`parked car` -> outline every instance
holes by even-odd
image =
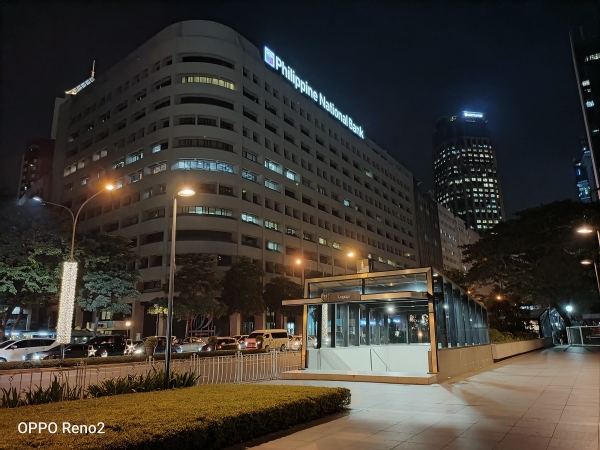
[[[64,351],[64,358],[84,358],[92,356],[100,356],[107,350],[103,349],[99,354],[90,355],[89,345],[86,343],[82,344],[70,344],[65,346]],[[23,357],[23,360],[40,360],[61,359],[61,347],[58,345],[49,350],[36,352],[28,354]]]
[[[302,349],[302,336],[296,336],[290,335],[289,338],[289,349],[291,350],[298,351]]]
[[[127,339],[126,342],[126,347],[124,353],[126,355],[131,355],[135,354],[135,350],[139,344],[143,344],[143,340],[137,340]],[[141,352],[139,353],[144,353],[142,352]]]
[[[281,329],[273,329],[269,330],[257,330],[251,333],[246,340],[246,349],[255,348],[261,348],[269,351],[274,349],[284,351],[289,348],[289,340],[287,330]]]
[[[202,346],[201,351],[205,352],[205,351],[228,350],[234,350],[238,349],[238,343],[236,339],[232,337],[218,337],[216,343],[209,343]]]
[[[89,340],[87,343],[90,347],[90,356],[123,356],[127,347],[125,337],[120,335],[99,335],[94,338]]]
[[[167,340],[166,336],[154,336],[158,339],[158,343],[154,350],[154,354],[164,354],[166,350],[166,344]],[[177,338],[174,336],[172,336],[172,342],[171,353],[182,353],[181,345],[177,343]]]
[[[26,355],[39,351],[45,351],[60,345],[53,339],[45,339],[35,338],[33,339],[23,339],[11,341],[6,341],[0,344],[0,362],[22,361]]]
[[[249,335],[241,335],[239,336],[241,337],[237,338],[238,344],[238,349],[242,350],[246,348],[246,340],[248,336]],[[235,339],[235,336],[234,337]]]
[[[182,339],[178,340],[177,343],[180,347],[182,352],[199,352],[201,348],[205,343],[203,340],[197,337],[189,337]]]

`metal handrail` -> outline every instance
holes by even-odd
[[[384,365],[386,368],[386,373],[387,371],[391,372],[392,371],[382,358],[377,354],[376,350],[371,348],[370,351],[370,355],[371,371],[373,371],[372,357],[372,353],[376,353],[375,354],[380,360]]]

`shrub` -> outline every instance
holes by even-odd
[[[144,342],[144,347],[147,348],[155,348],[158,344],[158,340],[156,337],[152,336],[147,338],[146,339]]]
[[[282,385],[247,385],[213,385],[137,394],[134,400],[127,395],[81,400],[22,408],[17,415],[12,411],[0,410],[0,432],[3,437],[1,446],[15,450],[37,448],[48,450],[63,450],[69,448],[92,450],[142,449],[149,450],[171,448],[181,450],[190,449],[217,450],[280,430],[323,417],[342,410],[350,404],[350,393],[349,389]],[[19,434],[17,430],[18,422],[51,421],[57,423],[60,430],[63,422],[74,424],[90,424],[104,423],[104,432],[101,436],[94,434],[45,433]]]
[[[154,368],[146,374],[134,375],[130,375],[123,377],[107,379],[98,384],[88,386],[88,395],[91,397],[100,397],[141,392],[149,392],[163,389],[165,377],[165,373],[163,369],[158,370]],[[196,385],[199,378],[195,372],[180,372],[174,369],[170,374],[170,380],[169,384],[171,388],[178,388],[191,387]]]
[[[490,339],[491,344],[499,344],[508,343],[527,340],[538,339],[539,337],[536,333],[532,332],[518,332],[515,334],[508,332],[501,332],[495,329],[489,329]]]

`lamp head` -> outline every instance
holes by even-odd
[[[126,324],[127,327],[131,326],[131,322],[129,321],[127,321]]]
[[[187,188],[184,188],[177,193],[178,196],[187,197],[195,195],[195,191],[191,189]]]
[[[567,312],[571,312],[573,311],[573,307],[571,305],[567,305],[569,306],[566,306],[566,310]]]
[[[299,259],[297,259],[296,262],[296,264],[300,265],[301,264],[301,260]]]
[[[587,224],[584,224],[578,228],[577,231],[578,233],[583,234],[589,234],[594,232],[595,230],[591,226]]]
[[[108,185],[104,188],[107,188],[105,189],[111,191],[116,188],[112,185]]]
[[[32,196],[32,200],[33,200],[40,203],[44,203],[43,199],[42,198],[38,196],[34,196],[33,198]]]
[[[583,265],[591,265],[593,264],[593,260],[589,259],[585,259],[580,261],[580,263]]]
[[[350,258],[354,257],[354,253],[352,252],[350,252],[346,255]]]

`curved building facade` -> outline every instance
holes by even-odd
[[[411,173],[370,140],[360,136],[363,131],[349,125],[340,112],[308,94],[294,78],[264,62],[269,55],[226,26],[206,21],[186,21],[169,26],[61,105],[54,163],[53,201],[76,208],[108,182],[116,184],[116,191],[100,195],[85,207],[80,230],[103,230],[132,238],[138,252],[143,280],[141,302],[134,304],[134,333],[154,334],[154,317],[145,317],[145,308],[158,293],[168,274],[172,195],[184,187],[191,187],[197,195],[178,199],[177,254],[192,253],[218,254],[219,270],[226,270],[242,254],[254,259],[266,272],[265,281],[281,273],[301,282],[301,270],[337,275],[356,271],[356,257],[373,259],[378,270],[419,266]],[[264,316],[232,321],[231,334],[268,325]],[[86,322],[80,312],[75,324]],[[345,256],[352,250],[354,259]]]

